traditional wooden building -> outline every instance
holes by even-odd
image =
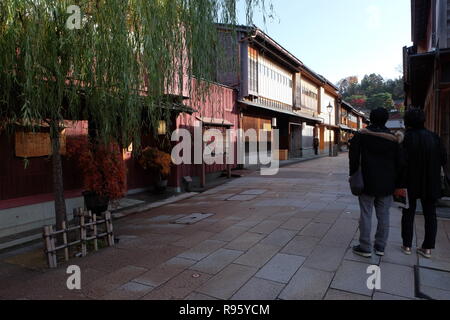
[[[339,126],[341,130],[340,137],[340,146],[344,145],[345,146],[354,134],[361,129],[366,127],[370,123],[366,115],[366,114],[354,107],[346,101],[342,101],[340,108],[340,122]]]
[[[315,154],[313,143],[315,137],[320,138],[320,149],[322,153],[327,153],[337,141],[339,93],[337,88],[330,82],[323,77],[315,73],[268,35],[256,27],[217,25],[226,60],[219,64],[229,66],[226,70],[218,68],[217,81],[237,90],[238,109],[240,114],[240,127],[245,131],[251,129],[270,132],[274,129],[278,129],[280,133],[280,159],[299,158]],[[247,158],[255,157],[247,147],[246,152]],[[256,140],[261,141],[259,133]],[[331,115],[329,111],[329,105],[331,109]]]
[[[9,246],[40,237],[40,232],[28,234],[29,231],[54,222],[53,190],[50,141],[48,128],[44,128],[39,132],[26,133],[19,130],[12,135],[0,129],[0,147],[2,151],[2,161],[0,161],[0,238],[4,239],[0,247]],[[157,137],[147,132],[142,133],[142,146],[159,146],[156,140],[166,139],[175,129],[186,129],[193,134],[195,128],[201,125],[204,129],[213,129],[224,130],[228,128],[237,128],[239,124],[235,93],[233,89],[218,84],[210,83],[204,95],[195,94],[196,90],[186,90],[173,96],[173,103],[170,107],[171,118],[170,124],[161,119]],[[66,203],[69,218],[73,209],[84,206],[82,176],[75,161],[64,156],[66,144],[70,144],[72,138],[88,134],[88,121],[84,120],[66,121],[62,140],[63,170]],[[202,165],[188,164],[178,166],[172,165],[168,187],[175,191],[182,191],[184,177],[190,176],[198,185],[204,185],[208,175],[214,177],[237,166],[236,157],[232,164]],[[155,177],[141,167],[132,152],[132,146],[122,151],[127,171],[127,193],[133,194],[152,189]],[[230,148],[236,149],[237,141],[235,137],[231,142]],[[193,88],[199,85],[197,79],[190,79]],[[19,240],[15,240],[15,234],[25,233]],[[11,241],[6,241],[7,237],[11,237]]]
[[[412,37],[413,47],[404,47],[404,76],[406,97],[404,105],[423,108],[427,116],[426,127],[440,135],[448,150],[450,150],[450,27],[450,3],[446,0],[411,0],[412,18]]]

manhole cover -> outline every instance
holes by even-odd
[[[179,219],[174,222],[176,224],[180,224],[191,225],[208,218],[214,215],[215,214],[198,213],[194,213]]]
[[[242,195],[262,195],[267,192],[267,190],[257,189],[251,189],[253,190],[248,190],[241,193],[239,194]]]

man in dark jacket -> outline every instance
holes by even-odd
[[[363,130],[358,133],[351,139],[349,152],[350,166],[350,173],[351,177],[361,166],[364,184],[364,189],[363,193],[359,198],[361,212],[360,223],[360,245],[353,247],[353,252],[358,255],[369,258],[372,256],[371,228],[373,207],[375,207],[378,223],[374,247],[376,255],[383,256],[388,238],[389,234],[389,212],[393,199],[393,195],[397,186],[401,163],[401,152],[399,139],[387,129],[385,125],[389,117],[388,111],[383,108],[379,108],[372,111],[370,116],[371,124],[368,128]]]
[[[411,108],[405,113],[405,125],[407,129],[403,144],[406,166],[403,179],[403,185],[407,188],[409,200],[409,208],[403,211],[402,225],[403,253],[410,255],[412,246],[414,230],[413,230],[417,199],[421,199],[425,221],[425,239],[423,243],[422,248],[418,249],[418,253],[427,258],[431,258],[431,250],[435,248],[437,230],[436,205],[437,199],[441,198],[441,168],[446,166],[447,160],[447,155],[440,138],[434,133],[424,128],[425,118],[425,114],[421,109]]]

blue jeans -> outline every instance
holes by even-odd
[[[389,235],[390,219],[390,210],[393,200],[393,196],[381,197],[377,197],[366,195],[361,195],[359,198],[361,212],[360,223],[360,245],[363,250],[370,252],[372,252],[372,242],[371,238],[372,222],[373,207],[375,207],[376,214],[378,222],[377,230],[375,238],[375,248],[379,251],[384,252]]]

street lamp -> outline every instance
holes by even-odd
[[[327,110],[329,114],[329,154],[331,158],[332,156],[332,142],[331,125],[331,117],[333,110],[333,105],[332,107],[331,103],[330,101],[328,107],[327,105]]]

